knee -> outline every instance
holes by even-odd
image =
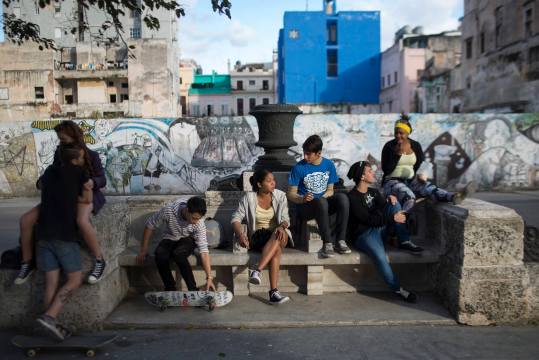
[[[312,200],[315,205],[319,210],[324,211],[324,210],[327,212],[329,208],[328,202],[326,198],[322,197],[320,197],[320,198]]]

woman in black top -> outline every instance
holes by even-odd
[[[416,141],[409,138],[412,128],[407,115],[402,114],[400,119],[395,123],[395,139],[387,142],[383,148],[381,164],[384,175],[382,182],[385,195],[392,195],[396,196],[404,211],[409,211],[415,204],[416,196],[423,197],[428,197],[436,201],[447,202],[452,202],[455,204],[460,204],[466,196],[472,193],[476,190],[476,186],[475,182],[469,183],[462,191],[454,193],[444,190],[429,182],[426,175],[418,172],[419,169],[425,158],[421,145]]]
[[[354,243],[355,247],[369,256],[391,290],[407,302],[416,302],[416,295],[404,289],[400,285],[389,264],[384,247],[384,241],[391,230],[395,232],[399,240],[399,248],[403,249],[415,254],[419,254],[424,250],[411,242],[409,233],[405,225],[406,217],[394,195],[389,195],[386,200],[377,189],[368,187],[376,181],[374,172],[367,161],[361,161],[352,165],[347,175],[356,185],[348,194],[350,202],[350,208],[348,232],[349,240]]]

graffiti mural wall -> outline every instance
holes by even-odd
[[[108,194],[128,195],[141,194],[175,194],[202,193],[211,186],[251,168],[263,150],[254,145],[257,140],[258,130],[256,120],[251,116],[190,119],[143,119],[135,118],[113,119],[85,119],[76,121],[83,130],[88,147],[99,153],[106,173]],[[413,138],[421,142],[426,154],[425,171],[440,184],[449,186],[475,179],[483,189],[522,188],[534,188],[539,186],[539,114],[412,114]],[[357,160],[368,159],[378,164],[383,145],[392,138],[393,126],[398,114],[348,115],[324,115],[298,115],[293,136],[299,145],[290,150],[299,160],[301,156],[301,144],[308,135],[318,133],[324,141],[324,155],[335,162],[340,176],[344,179],[350,165]],[[35,180],[52,161],[57,142],[53,128],[60,120],[46,120],[24,123],[0,123],[0,196],[21,196],[35,194]]]

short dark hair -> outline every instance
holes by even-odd
[[[312,153],[316,153],[322,151],[323,145],[322,139],[317,135],[310,135],[305,141],[302,146],[304,152]]]
[[[187,208],[190,214],[198,213],[203,217],[206,213],[207,209],[205,200],[203,198],[195,196],[196,197],[191,197],[187,202]]]
[[[71,163],[71,161],[79,158],[81,154],[81,151],[85,151],[82,147],[77,144],[73,143],[74,144],[61,144],[59,147],[60,157],[61,163],[65,165]]]
[[[254,192],[258,192],[259,188],[258,183],[262,183],[269,174],[271,174],[271,171],[266,169],[257,169],[249,179],[249,181],[252,187]]]

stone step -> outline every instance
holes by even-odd
[[[311,297],[300,294],[288,294],[291,298],[290,302],[277,306],[272,306],[267,303],[267,295],[236,296],[230,304],[210,312],[203,308],[175,307],[162,312],[146,303],[141,294],[132,294],[114,310],[104,323],[105,328],[116,329],[147,329],[180,328],[188,329],[197,328],[209,329],[220,328],[264,328],[330,326],[385,325],[452,325],[456,324],[448,312],[432,293],[420,293],[418,304],[405,303],[390,292],[376,292],[372,293],[328,294],[321,297]]]

